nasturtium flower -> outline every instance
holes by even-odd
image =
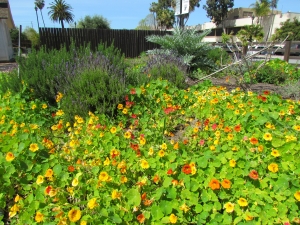
[[[98,207],[97,199],[95,198],[93,198],[89,200],[87,205],[89,209],[94,209],[97,205]]]
[[[216,179],[212,179],[209,184],[209,186],[212,190],[216,190],[220,189],[220,184],[218,180]]]
[[[294,196],[298,202],[299,200],[300,202],[300,190],[299,190],[295,192]]]
[[[177,217],[176,215],[172,213],[169,218],[170,223],[175,224],[176,223],[178,218]]]
[[[191,174],[192,172],[192,167],[188,164],[187,164],[183,166],[182,171],[183,173],[187,174]]]
[[[16,204],[14,204],[10,209],[9,214],[9,218],[10,218],[14,217],[17,213],[18,212],[20,211],[20,207]]]
[[[145,169],[149,168],[149,164],[146,160],[142,159],[140,163],[141,167],[144,169]]]
[[[269,165],[268,166],[269,171],[270,171],[274,173],[276,173],[278,170],[278,165],[276,163],[272,163]]]
[[[78,222],[76,221],[80,220],[81,216],[81,211],[78,209],[71,209],[68,213],[69,220],[72,222]]]
[[[250,214],[248,213],[246,213],[244,217],[246,221],[250,221],[253,220],[254,217]]]
[[[159,180],[160,182],[160,177],[157,175],[155,175],[153,179],[153,182],[157,184],[158,184]]]
[[[128,131],[126,133],[125,131],[124,137],[127,139],[131,138],[131,133],[132,132]]]
[[[49,178],[53,176],[53,170],[51,169],[47,169],[46,174],[45,172],[45,177]]]
[[[255,170],[251,170],[249,174],[249,177],[255,180],[257,180],[259,177],[258,172]]]
[[[102,181],[107,181],[109,178],[109,176],[107,172],[103,171],[101,173],[100,171],[99,180]]]
[[[14,199],[14,202],[17,202],[21,200],[22,198],[17,194]]]
[[[108,166],[110,163],[110,159],[107,157],[103,164],[104,166]]]
[[[238,151],[238,148],[235,144],[232,148],[232,151]]]
[[[37,152],[35,151],[39,150],[38,144],[34,143],[33,143],[31,144],[30,145],[29,150],[33,152]]]
[[[250,143],[254,145],[257,144],[258,144],[258,139],[254,137],[251,137],[250,139]]]
[[[146,139],[142,137],[141,137],[139,142],[140,142],[141,145],[145,145],[146,143]]]
[[[72,182],[72,186],[74,187],[78,186],[79,182],[80,181],[76,178],[74,178]]]
[[[55,115],[57,116],[61,116],[64,115],[64,114],[63,110],[58,110]]]
[[[160,158],[161,157],[164,157],[165,155],[165,151],[163,150],[159,150],[158,154]]]
[[[145,216],[143,214],[139,214],[137,217],[138,222],[140,223],[144,223],[145,219]]]
[[[168,144],[164,143],[160,146],[162,148],[160,149],[166,150],[167,149],[167,145]]]
[[[300,125],[294,125],[293,128],[294,129],[297,131],[300,131]]]
[[[80,225],[87,225],[87,221],[83,220],[81,220],[80,223]]]
[[[37,212],[35,216],[35,221],[38,223],[42,222],[44,218],[44,216],[41,212]]]
[[[124,105],[123,107],[123,104],[118,104],[117,108],[120,110],[123,109]]]
[[[260,144],[257,148],[258,151],[261,152],[263,151],[264,147],[261,145]]]
[[[236,125],[234,128],[234,129],[236,132],[240,132],[241,130],[241,125]]]
[[[15,157],[13,153],[12,152],[8,152],[6,155],[6,161],[10,162],[10,161],[14,160]]]
[[[123,194],[117,191],[118,190],[113,190],[111,196],[113,200],[116,199],[120,199],[122,195]]]
[[[44,177],[42,175],[38,175],[36,182],[36,184],[40,185],[41,184],[44,182]]]
[[[269,133],[265,133],[263,136],[264,139],[268,141],[271,141],[272,139],[272,135]]]
[[[112,127],[110,130],[111,133],[113,134],[117,132],[117,128],[116,127]]]
[[[209,147],[211,151],[215,151],[216,149],[217,148],[213,145],[212,145]]]
[[[246,199],[244,198],[239,198],[238,203],[241,207],[244,207],[248,205],[248,203]]]
[[[42,108],[45,109],[48,107],[47,104],[43,103],[45,104],[42,104]]]
[[[178,150],[179,148],[179,143],[177,141],[173,146],[173,147],[174,150]]]
[[[280,155],[279,151],[275,149],[272,149],[271,155],[275,157],[279,157]]]
[[[184,204],[180,206],[180,210],[184,211],[185,213],[189,211],[190,209],[185,203]]]
[[[227,135],[227,139],[230,140],[232,140],[234,136],[234,135],[230,133],[230,134]]]
[[[224,207],[226,211],[226,212],[230,213],[234,211],[234,204],[230,202],[227,202],[224,206]]]
[[[125,107],[122,111],[123,114],[128,114],[128,109],[126,108]]]
[[[231,183],[230,180],[226,179],[224,179],[221,184],[223,188],[228,189],[231,187]]]
[[[230,167],[235,167],[236,165],[236,161],[233,159],[232,158],[229,162]]]
[[[128,180],[126,176],[121,176],[120,181],[122,183],[126,183]]]
[[[49,196],[52,197],[56,196],[57,192],[57,189],[51,188],[51,190],[49,192]]]
[[[56,96],[56,102],[58,102],[62,99],[63,95],[62,93],[58,92],[58,94]]]

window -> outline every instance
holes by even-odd
[[[8,3],[0,3],[0,8],[8,8]]]
[[[243,17],[246,18],[248,17],[252,17],[253,12],[245,11],[243,13]]]

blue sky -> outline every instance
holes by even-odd
[[[75,17],[75,22],[87,15],[101,15],[110,21],[110,25],[112,29],[133,29],[137,27],[139,22],[149,14],[149,7],[152,2],[157,2],[157,0],[88,0],[84,1],[80,0],[64,0],[72,6]],[[37,21],[34,6],[34,0],[9,0],[14,21],[16,26],[22,25],[23,29],[27,26],[35,28],[37,31]],[[206,15],[206,11],[202,8],[206,1],[207,0],[201,0],[200,7],[191,13],[187,25],[193,25],[202,24],[211,20]],[[292,12],[300,12],[300,0],[279,0],[278,5],[278,9],[285,13],[289,11]],[[47,8],[53,0],[45,0],[45,6],[42,12],[44,17],[46,27],[60,27],[60,23],[53,23],[49,18],[48,13],[49,9]],[[249,7],[256,0],[234,0],[234,8],[243,7]],[[43,26],[39,10],[38,14],[40,18],[40,26]],[[65,26],[68,27],[67,23]]]

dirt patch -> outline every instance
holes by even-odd
[[[6,63],[0,63],[0,72],[8,72],[16,68],[17,68],[17,63],[13,62],[10,62]]]

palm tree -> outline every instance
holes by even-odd
[[[266,0],[256,0],[256,2],[255,3],[250,5],[250,7],[252,7],[256,16],[258,17],[257,23],[258,25],[261,21],[261,18],[264,16],[268,15],[270,12],[270,3]]]
[[[40,11],[44,26],[45,27],[44,19],[43,18],[42,9],[43,9],[45,5],[45,1],[43,0],[35,0],[35,7],[37,7]]]
[[[38,29],[40,26],[39,25],[39,21],[37,12],[38,8],[35,6],[34,8],[36,12],[37,21],[38,25]]]
[[[74,15],[70,12],[72,11],[72,7],[63,0],[54,0],[54,2],[50,3],[50,7],[47,7],[51,10],[48,12],[48,16],[49,14],[51,20],[55,22],[59,21],[61,24],[62,28],[64,28],[64,21],[68,22],[69,23],[74,21]]]

